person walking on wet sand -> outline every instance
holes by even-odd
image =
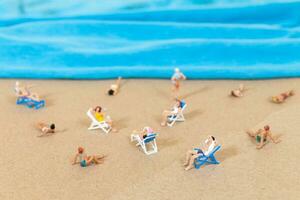
[[[265,128],[263,129],[259,129],[259,130],[255,132],[251,131],[246,131],[246,132],[248,135],[256,140],[257,144],[256,148],[259,149],[260,149],[267,143],[267,139],[269,138],[273,141],[272,142],[276,144],[280,142],[280,140],[276,140],[272,135],[271,130],[270,132],[270,127],[271,126],[267,125],[263,127]]]
[[[179,68],[175,68],[174,71],[174,73],[171,79],[173,85],[173,89],[171,90],[175,93],[173,94],[177,94],[179,92],[180,86],[180,81],[182,80],[186,80],[186,76],[181,72]]]

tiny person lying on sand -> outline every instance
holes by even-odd
[[[116,83],[111,85],[110,88],[107,93],[108,93],[109,96],[115,96],[119,91],[121,80],[123,78],[119,77],[116,82]]]
[[[230,94],[231,96],[236,97],[242,97],[243,95],[243,93],[245,89],[243,84],[240,84],[238,89],[232,90]]]
[[[39,96],[35,93],[31,93],[29,89],[30,88],[33,86],[22,86],[21,87],[20,82],[16,81],[15,86],[15,91],[17,96],[20,97],[26,97],[36,101],[40,101],[40,100]]]
[[[281,93],[281,94],[277,96],[273,96],[272,98],[272,102],[275,103],[281,103],[285,102],[285,100],[289,97],[293,96],[294,95],[294,91],[292,90],[289,91],[284,93]]]
[[[98,106],[97,106],[93,109],[93,113],[95,117],[95,118],[98,122],[102,122],[104,121],[111,127],[113,132],[117,132],[118,130],[115,128],[114,127],[113,121],[111,120],[110,116],[107,115],[106,117],[104,112],[102,112],[102,107]]]
[[[263,129],[259,129],[259,130],[255,132],[251,131],[246,131],[246,132],[250,137],[255,138],[255,139],[257,143],[256,149],[261,149],[267,142],[267,138],[269,138],[273,141],[272,142],[276,144],[280,142],[280,140],[276,140],[272,135],[271,130],[270,132],[270,127],[271,126],[267,125],[263,127],[265,128]]]
[[[131,141],[133,141],[135,137],[136,139],[138,136],[141,140],[145,139],[147,136],[154,133],[153,129],[147,126],[145,127],[144,127],[142,131],[139,132],[135,130],[133,132],[131,135]]]
[[[53,124],[53,123],[49,125],[45,123],[41,122],[40,121],[37,125],[37,128],[43,133],[37,137],[47,136],[46,135],[54,134],[55,132],[55,124]]]
[[[102,164],[104,161],[104,157],[106,156],[100,155],[95,155],[87,156],[85,152],[83,147],[78,147],[78,152],[75,156],[72,164],[74,165],[76,164],[80,164],[81,167],[86,167],[94,163],[95,164]]]
[[[162,114],[162,117],[161,126],[166,126],[168,119],[169,116],[176,114],[182,109],[182,104],[181,100],[180,100],[176,98],[175,100],[175,104],[171,110],[164,110]]]
[[[195,150],[195,149],[187,151],[186,155],[186,159],[184,165],[186,167],[185,170],[189,170],[192,168],[196,158],[197,158],[202,155],[206,155],[205,156],[209,155],[209,153],[211,153],[217,145],[217,143],[214,137],[215,136],[209,136],[205,141],[202,148],[198,150]]]

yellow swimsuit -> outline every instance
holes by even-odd
[[[101,122],[105,120],[104,117],[105,116],[101,113],[95,112],[95,117],[97,120],[97,121]]]

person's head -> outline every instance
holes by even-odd
[[[175,98],[175,104],[177,107],[181,107],[181,100],[180,100],[177,98]]]
[[[174,69],[175,73],[179,73],[180,71],[180,69],[178,68],[176,68]]]
[[[18,87],[19,87],[20,84],[19,81],[16,81],[15,86]]]
[[[82,147],[78,147],[78,153],[81,154],[84,152],[84,148]]]
[[[270,129],[270,127],[271,126],[268,125],[264,126],[264,130],[267,131],[271,130]]]
[[[96,106],[94,110],[95,112],[99,112],[99,114],[102,110],[103,109],[99,106]]]
[[[55,130],[55,124],[51,124],[50,127],[51,130]]]
[[[108,89],[108,94],[109,96],[113,96],[114,94],[114,90],[110,89],[109,91]]]
[[[209,136],[205,141],[206,144],[208,144],[215,141],[215,137],[213,136]]]

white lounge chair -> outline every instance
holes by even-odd
[[[168,120],[167,124],[170,128],[171,127],[176,123],[174,122],[181,122],[185,121],[184,114],[183,116],[183,111],[184,111],[187,105],[185,102],[186,101],[181,101],[182,107],[181,105],[181,110],[178,111],[178,113],[170,115],[169,117],[168,115]]]
[[[92,111],[91,107],[87,112],[87,116],[91,119],[91,123],[89,128],[87,129],[89,130],[102,129],[105,133],[109,133],[111,130],[112,129],[111,126],[104,121],[103,122],[99,122],[94,116],[92,112]]]
[[[131,136],[131,142],[135,141],[137,142],[136,146],[141,146],[142,149],[146,155],[150,155],[158,152],[156,141],[156,138],[157,134],[153,133],[148,135],[142,140],[139,135],[133,134]],[[152,148],[152,150],[148,150],[147,145],[150,145]]]

